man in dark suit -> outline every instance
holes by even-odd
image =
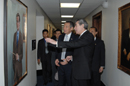
[[[14,75],[14,79],[15,83],[17,80],[18,82],[21,76],[22,78],[22,65],[23,51],[23,40],[21,31],[19,30],[20,28],[20,17],[19,13],[17,13],[16,18],[16,22],[17,30],[14,34],[13,45],[13,63]]]
[[[73,58],[72,69],[72,85],[75,86],[90,86],[89,79],[91,79],[91,66],[92,60],[94,49],[94,38],[92,34],[87,30],[88,25],[86,21],[84,19],[81,19],[77,20],[75,24],[75,28],[74,28],[76,32],[76,34],[79,34],[80,35],[78,40],[77,41],[65,42],[59,41],[57,42],[51,39],[47,38],[46,37],[46,41],[56,45],[57,47],[62,48],[74,48]],[[68,61],[72,58],[68,57],[67,56],[67,61]]]
[[[95,48],[92,62],[92,77],[91,82],[92,80],[92,86],[101,86],[100,80],[100,76],[103,71],[103,69],[105,66],[105,47],[104,42],[96,37],[97,33],[98,33],[97,28],[93,27],[91,27],[89,31],[91,32],[89,33],[92,33],[94,37],[95,44]]]
[[[46,86],[49,81],[50,83],[51,79],[51,53],[50,55],[48,44],[45,40],[46,37],[47,39],[48,35],[48,30],[45,29],[42,31],[43,37],[42,39],[38,41],[38,48],[37,52],[38,64],[39,64],[41,60],[42,65],[43,77],[44,82],[44,86]]]
[[[73,54],[73,50],[75,49],[69,48],[60,48],[62,49],[58,49],[57,52],[57,58],[55,62],[55,63],[58,67],[58,75],[59,79],[58,86],[67,86],[65,85],[70,86],[72,86],[71,77],[71,66],[72,62],[70,62],[72,61],[68,62],[64,59],[68,56],[72,56]],[[64,25],[63,31],[64,29],[64,34],[63,34],[60,36],[58,41],[74,41],[78,39],[78,38],[79,37],[72,33],[72,31],[74,26],[73,22],[69,21],[67,21]]]
[[[55,47],[51,47],[51,58],[52,72],[52,81],[54,85],[54,86],[58,86],[58,82],[59,81],[55,80],[54,76],[55,78],[55,73],[57,72],[57,68],[55,64],[56,54],[56,48]],[[62,33],[63,32],[59,29],[55,30],[55,38],[54,36],[51,38],[57,41],[58,41],[59,37]]]
[[[130,69],[130,17],[129,19],[129,28],[125,30],[123,30],[122,35],[122,40],[121,43],[122,41],[121,48],[121,65],[123,65],[125,67]]]

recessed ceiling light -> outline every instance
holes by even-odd
[[[67,21],[62,21],[60,22],[65,23]]]
[[[61,8],[79,8],[80,4],[81,3],[60,3]]]
[[[73,15],[61,15],[62,18],[73,18]]]
[[[65,24],[60,24],[63,25]]]

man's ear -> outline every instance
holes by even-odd
[[[84,24],[80,25],[84,28]]]
[[[98,33],[99,32],[96,32],[96,36]]]
[[[71,31],[75,30],[73,29],[75,28],[71,27]]]

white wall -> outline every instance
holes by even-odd
[[[20,86],[35,86],[36,84],[36,78],[37,80],[36,75],[36,49],[32,51],[31,48],[31,40],[36,39],[36,10],[44,16],[44,21],[45,21],[44,23],[45,27],[43,28],[46,28],[48,23],[49,24],[50,24],[52,28],[55,28],[51,22],[43,11],[39,6],[36,1],[37,0],[21,0],[27,7],[28,5],[28,25],[27,29],[28,27],[27,34],[28,32],[27,37],[28,35],[27,41],[28,39],[27,43],[28,41],[27,48],[27,58],[28,56],[27,63],[28,73],[26,77],[17,85]],[[6,28],[3,27],[4,23],[3,24],[4,20],[4,17],[3,12],[4,14],[3,10],[4,12],[4,0],[1,0],[0,3],[0,28],[1,26],[0,31],[0,38],[2,42],[0,42],[0,58],[1,56],[0,65],[0,75],[1,79],[0,82],[0,86],[5,86],[4,73],[4,47],[3,42],[4,44],[4,37],[3,32],[4,34],[3,30]]]
[[[117,68],[117,63],[118,59],[117,61],[118,55],[118,8],[130,2],[129,0],[107,0],[108,2],[109,7],[106,9],[102,8],[102,6],[99,7],[86,17],[87,22],[88,22],[90,28],[92,25],[92,16],[101,11],[102,11],[102,39],[104,40],[106,49],[106,64],[104,72],[102,75],[102,80],[106,85],[107,86],[130,86],[130,76]]]
[[[53,27],[54,27],[48,18],[43,11],[39,6],[36,1],[37,0],[30,0],[32,1],[28,0],[21,0],[24,4],[28,6],[28,33],[27,31],[28,35],[28,45],[27,43],[28,49],[28,53],[27,51],[28,55],[27,54],[28,58],[28,75],[22,80],[18,86],[35,86],[36,84],[36,78],[37,80],[36,75],[36,68],[37,70],[36,65],[36,56],[35,58],[36,54],[37,49],[36,51],[36,49],[32,51],[31,48],[31,40],[36,39],[36,13],[37,11],[44,16],[44,22],[45,20],[44,25],[48,26],[46,25],[49,24]]]
[[[0,28],[1,26],[0,31],[0,41],[1,39],[0,46],[0,58],[1,56],[0,65],[0,77],[2,77],[0,81],[0,86],[4,86],[5,85],[4,82],[4,57],[3,59],[4,55],[3,57],[4,53],[4,47],[3,49],[4,46],[3,41],[4,43],[3,34],[4,36],[3,31],[4,33],[3,28],[4,20],[3,22],[4,16],[3,18],[4,6],[4,0],[1,0],[0,3],[0,21],[1,19],[0,24]]]
[[[38,41],[43,38],[42,33],[43,28],[44,30],[44,16],[36,16],[36,51],[38,47]],[[37,70],[41,70],[42,69],[41,62],[38,66],[37,61],[36,59]],[[37,60],[37,56],[36,54],[36,58]],[[37,52],[36,53],[37,55]]]

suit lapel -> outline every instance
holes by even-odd
[[[73,41],[73,35],[74,37],[73,32],[70,37],[69,41]]]
[[[61,39],[62,39],[63,42],[64,40],[65,35],[64,33]]]
[[[80,38],[84,36],[84,35],[89,33],[88,29],[87,31],[82,34],[81,37],[78,38]]]

